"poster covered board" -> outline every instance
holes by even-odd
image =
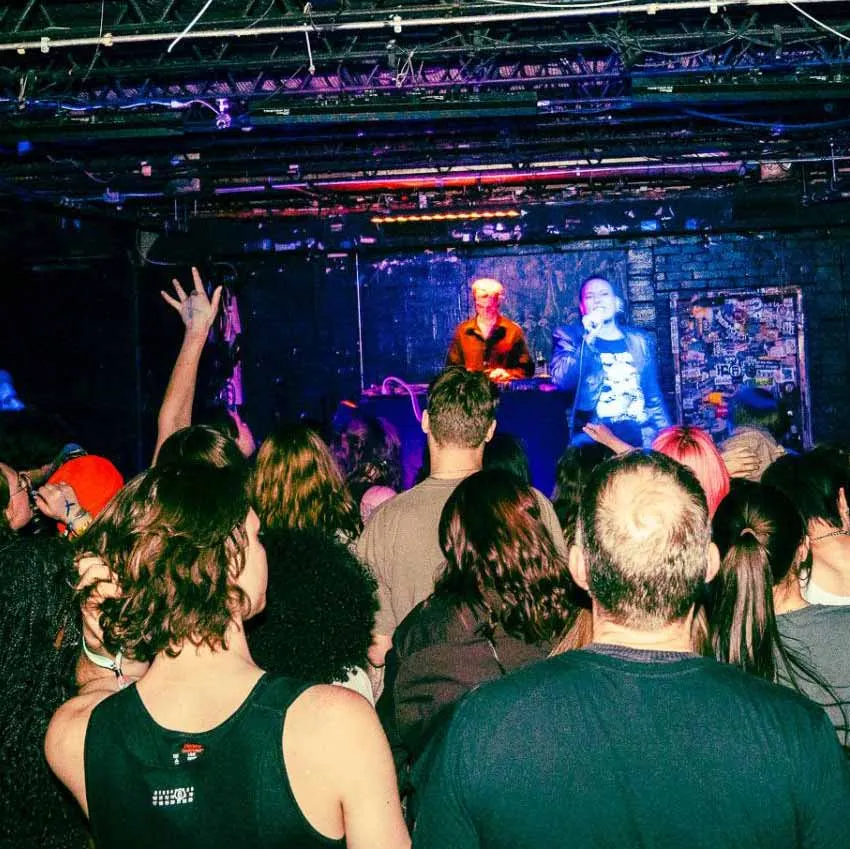
[[[728,400],[742,385],[768,390],[781,402],[789,417],[787,446],[798,450],[811,445],[810,404],[805,360],[802,292],[798,287],[771,287],[755,289],[671,294],[671,332],[675,371],[676,396],[680,422],[706,429],[719,441],[727,435],[730,427]]]

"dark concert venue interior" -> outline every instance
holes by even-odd
[[[650,332],[657,344],[659,380],[672,418],[723,436],[728,396],[743,384],[763,387],[787,400],[793,444],[850,437],[848,292],[850,287],[850,124],[847,3],[774,0],[615,2],[480,0],[314,0],[303,6],[290,0],[26,0],[0,9],[0,231],[5,259],[0,367],[11,372],[21,402],[62,416],[81,441],[133,473],[149,462],[156,414],[181,331],[158,292],[197,265],[208,284],[225,286],[227,312],[204,357],[198,404],[239,405],[260,438],[278,421],[302,418],[328,425],[345,402],[370,408],[416,434],[414,408],[443,362],[454,326],[473,312],[469,281],[484,274],[505,284],[504,312],[524,329],[537,374],[505,389],[501,415],[548,452],[540,469],[562,449],[569,398],[546,393],[552,329],[576,319],[578,284],[590,275],[604,275],[623,292],[627,321]]]

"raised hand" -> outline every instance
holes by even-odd
[[[186,330],[187,335],[200,335],[206,337],[214,322],[218,311],[222,290],[221,286],[217,287],[212,294],[212,299],[208,298],[199,272],[196,267],[192,267],[192,272],[194,287],[188,296],[177,278],[172,280],[176,297],[171,296],[166,291],[161,291],[162,298],[180,314]]]
[[[632,450],[633,446],[618,437],[605,425],[601,423],[588,423],[583,428],[583,432],[592,439],[597,442],[610,448],[616,454],[620,454]]]

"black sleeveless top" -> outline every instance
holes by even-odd
[[[84,753],[86,789],[91,827],[97,849],[169,848],[230,849],[250,848],[323,849],[345,846],[345,841],[323,837],[309,824],[296,803],[283,762],[282,733],[286,710],[310,684],[267,674],[260,679],[242,705],[226,721],[208,732],[189,733],[164,729],[152,719],[133,685],[103,701],[93,711],[87,728]]]

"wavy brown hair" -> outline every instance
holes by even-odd
[[[436,583],[435,595],[453,596],[459,601],[484,612],[486,618],[485,627],[490,633],[499,625],[510,634],[528,642],[548,641],[560,632],[572,611],[570,596],[571,582],[566,565],[541,517],[540,505],[533,489],[508,471],[494,469],[478,472],[463,480],[449,498],[442,512],[439,528],[440,545],[447,563]]]
[[[282,425],[264,441],[258,453],[252,489],[254,505],[264,527],[298,529],[318,528],[332,534],[339,532],[353,540],[361,529],[358,511],[340,470],[329,449],[315,431],[304,425]]]
[[[109,566],[120,589],[120,597],[104,599],[99,608],[106,649],[139,660],[151,660],[162,651],[176,657],[183,642],[215,649],[225,647],[225,634],[236,610],[246,614],[247,597],[234,581],[244,567],[247,542],[245,523],[249,509],[246,476],[242,470],[190,464],[183,467],[152,468],[129,483],[116,496],[80,540],[79,555],[97,555]]]

